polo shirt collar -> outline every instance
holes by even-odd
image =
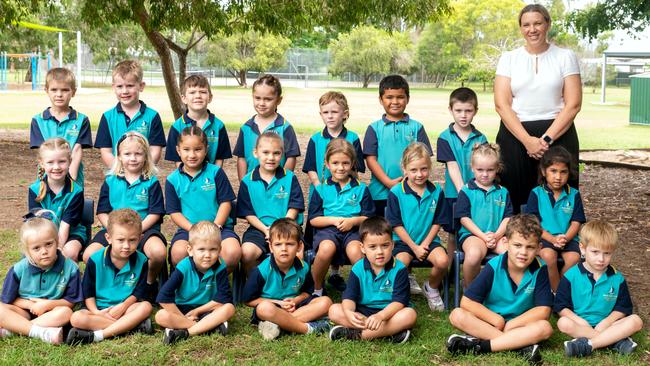
[[[103,254],[104,260],[104,265],[114,270],[114,272],[118,273],[125,269],[127,265],[129,270],[135,266],[137,261],[137,250],[129,256],[128,261],[122,269],[118,269],[112,261],[110,254],[113,245],[108,245],[105,249]]]
[[[28,266],[30,273],[35,274],[51,271],[56,272],[61,272],[63,269],[65,261],[65,258],[61,252],[57,249],[57,257],[53,265],[49,268],[43,269],[33,264],[28,261]]]
[[[537,270],[541,268],[541,263],[538,257],[535,257],[531,263],[527,268],[527,269],[530,274],[534,274]],[[504,269],[509,276],[508,265],[508,252],[506,251],[503,255],[505,256],[501,262],[502,269]]]
[[[147,107],[145,103],[141,100],[139,100],[140,105],[139,110],[140,114],[144,114],[144,111],[145,113]],[[116,106],[116,110],[120,113],[125,113],[122,107],[121,103],[118,102]]]
[[[190,117],[189,116],[187,111],[182,117],[183,121],[186,125],[193,125],[193,126],[197,125],[197,121],[194,120]],[[207,119],[204,127],[214,122],[215,116],[215,115],[211,113],[209,109],[207,111],[208,115],[208,119]]]
[[[216,273],[221,264],[221,259],[219,256],[216,262],[204,273],[203,273],[197,269],[196,264],[194,261],[193,257],[190,257],[190,263],[192,270],[198,274],[201,279],[204,276],[209,274]]]
[[[558,199],[558,200],[564,196],[569,194],[571,189],[571,188],[567,183],[564,188],[563,186],[562,193]],[[546,182],[544,182],[541,186],[547,193],[551,195],[552,198],[554,198],[552,189],[550,188]]]
[[[413,190],[407,182],[408,178],[404,178],[401,183],[403,192],[407,194],[411,194],[417,197],[421,198],[418,193]],[[425,196],[427,192],[432,192],[436,189],[433,183],[427,180],[425,184],[425,191],[423,195],[424,196]]]
[[[408,113],[404,113],[404,114],[403,118],[398,121],[392,121],[387,118],[387,114],[383,114],[382,117],[382,121],[385,123],[383,124],[396,123],[408,123],[410,120],[410,115],[409,117]]]
[[[260,169],[259,165],[254,168],[254,169],[251,176],[252,180],[257,181],[263,180],[262,179],[259,171]],[[286,175],[285,169],[281,167],[278,167],[275,172],[275,176],[276,180],[278,180],[282,178]]]
[[[330,139],[337,138],[341,138],[345,139],[347,136],[347,130],[343,125],[343,127],[339,135],[335,137],[332,136],[329,132],[326,126],[322,132],[322,136],[325,138]]]
[[[73,185],[74,183],[72,179],[68,174],[65,179],[64,187],[63,188],[59,194],[70,193],[73,191]],[[52,194],[50,195],[56,196],[53,191],[50,187],[48,182],[47,175],[44,175],[43,180],[42,180],[45,184],[47,188],[47,194]]]
[[[134,182],[132,184],[128,182],[125,176],[121,175],[116,175],[117,179],[123,180],[127,185],[128,186],[134,186],[142,182],[144,182],[148,180],[144,175],[140,175],[140,177]]]
[[[482,191],[488,193],[492,191],[500,188],[500,185],[496,183],[487,191],[480,187],[476,184],[475,178],[472,178],[467,184],[469,189],[477,190],[475,189],[477,189]]]
[[[263,131],[259,131],[259,128],[257,124],[254,119],[256,115],[252,116],[249,120],[245,122],[245,124],[257,131],[261,133]],[[285,121],[284,117],[280,114],[278,113],[276,118],[273,122],[272,125],[275,127],[279,127],[283,125]]]
[[[181,162],[181,163],[178,168],[180,174],[187,176],[188,178],[193,180],[194,179],[202,174],[205,170],[208,164],[206,160],[203,161],[201,168],[197,174],[193,177],[184,171],[183,166],[184,168],[184,163]]]
[[[391,256],[384,266],[383,270],[379,273],[381,274],[383,272],[387,272],[393,268],[395,264],[394,259],[395,258]],[[368,271],[373,274],[374,277],[375,275],[373,270],[372,272],[372,267],[370,261],[365,257],[364,256],[363,261],[364,269]]]
[[[303,265],[302,260],[301,260],[296,256],[292,265],[289,270],[285,275],[289,275],[290,273],[294,273],[302,269]],[[272,268],[276,271],[282,274],[284,273],[279,269],[279,268],[276,262],[273,254],[269,254],[269,261]]]
[[[593,275],[584,265],[584,260],[583,260],[578,263],[578,268],[582,274],[589,275]],[[613,275],[617,272],[616,271],[611,265],[609,265],[605,272],[606,273],[608,277]]]
[[[339,183],[332,180],[332,179],[331,175],[328,179],[327,177],[326,183],[329,185],[334,185],[337,190],[338,191],[342,190],[342,189]],[[348,186],[351,188],[355,187],[359,185],[359,181],[356,179],[352,177],[351,178],[349,182],[346,186]]]
[[[469,133],[468,139],[472,137],[479,136],[480,136],[483,134],[477,130],[473,124],[470,124],[471,130],[470,135]],[[457,132],[454,130],[453,126],[455,123],[453,122],[449,124],[449,132],[458,136]]]
[[[42,118],[46,120],[49,119],[53,119],[58,122],[62,122],[62,121],[58,121],[51,113],[50,111],[50,107],[49,107],[44,110],[42,114]],[[67,117],[64,121],[67,120],[76,120],[77,118],[77,111],[69,105],[69,112]]]

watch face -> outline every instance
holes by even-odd
[[[543,140],[548,143],[550,143],[548,144],[552,143],[553,139],[548,136],[544,136]]]

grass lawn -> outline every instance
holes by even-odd
[[[618,88],[610,87],[607,91],[608,105],[598,104],[601,95],[598,89],[586,88],[582,109],[576,120],[582,149],[625,149],[650,147],[650,126],[630,126],[628,122],[629,114],[629,88]],[[416,89],[411,90],[411,98],[407,111],[414,118],[422,122],[434,142],[439,133],[446,128],[451,121],[447,108],[448,98],[451,88],[439,89]],[[322,128],[317,102],[326,89],[311,89],[285,88],[283,101],[279,108],[280,112],[290,121],[299,132],[311,133]],[[12,107],[0,109],[0,127],[27,129],[32,116],[50,105],[45,92],[18,92],[0,93],[0,105]],[[250,96],[251,90],[237,87],[215,87],[210,110],[225,122],[229,130],[234,131],[254,113]],[[349,101],[351,115],[347,125],[362,136],[369,122],[377,119],[383,112],[378,100],[377,90],[376,86],[367,89],[353,88],[342,89]],[[72,106],[89,116],[95,131],[102,113],[115,105],[115,98],[109,87],[81,90],[72,101]],[[490,140],[495,139],[499,121],[494,109],[492,92],[482,92],[482,87],[477,86],[480,110],[475,120],[476,127],[487,135]],[[165,89],[161,87],[147,87],[140,97],[150,106],[160,112],[167,127],[173,122],[173,115],[169,105]]]
[[[154,336],[138,334],[105,341],[98,344],[77,347],[53,346],[25,337],[14,337],[0,340],[0,365],[24,365],[125,364],[149,365],[154,364],[253,364],[276,365],[282,364],[301,365],[419,365],[442,364],[483,365],[524,365],[523,360],[511,352],[482,356],[467,356],[452,358],[444,346],[446,338],[454,332],[447,319],[448,313],[431,313],[423,297],[418,296],[413,298],[418,315],[418,320],[412,339],[404,345],[394,345],[384,341],[360,342],[331,342],[324,336],[284,336],[273,342],[264,342],[249,322],[251,310],[244,306],[238,306],[236,316],[230,323],[230,334],[225,337],[215,335],[195,337],[171,347],[162,345],[162,331],[158,330]],[[639,346],[634,354],[626,357],[607,351],[601,351],[586,360],[564,358],[562,343],[567,338],[557,333],[543,345],[542,354],[546,365],[639,365],[648,363],[648,339],[645,332],[634,337]],[[18,236],[13,230],[1,230],[0,241],[6,246],[0,255],[0,273],[4,275],[12,263],[19,259]],[[426,269],[420,269],[416,274],[423,279],[426,275]]]

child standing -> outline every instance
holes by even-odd
[[[271,255],[258,266],[251,271],[244,289],[243,300],[248,306],[254,307],[251,323],[258,325],[259,331],[265,340],[271,340],[277,338],[280,334],[280,330],[294,333],[305,334],[312,333],[317,334],[326,332],[329,328],[328,320],[318,320],[326,315],[332,303],[327,296],[312,296],[313,283],[308,264],[297,257],[297,253],[302,251],[301,228],[294,220],[287,218],[282,218],[275,221],[270,229],[269,236]]]
[[[112,84],[113,90],[118,100],[118,105],[102,115],[95,140],[95,147],[100,149],[101,157],[106,167],[110,169],[113,165],[113,161],[117,152],[117,144],[122,135],[129,131],[134,131],[143,135],[148,141],[151,147],[151,154],[155,165],[159,161],[162,149],[165,145],[165,137],[160,115],[139,99],[140,93],[144,90],[145,84],[143,80],[143,69],[137,61],[131,60],[126,60],[118,63],[115,67],[112,74]]]
[[[527,212],[536,215],[542,224],[542,248],[539,256],[547,263],[552,290],[556,292],[560,279],[557,261],[560,254],[564,261],[562,275],[580,260],[580,251],[577,234],[581,226],[586,220],[580,192],[566,183],[574,175],[575,168],[570,154],[563,146],[552,146],[543,156],[539,164],[539,174],[540,186],[535,187],[531,192],[526,207]]]
[[[189,256],[180,261],[172,274],[159,293],[157,299],[162,308],[155,316],[156,323],[166,328],[163,343],[169,344],[217,329],[221,335],[226,335],[228,328],[228,320],[235,314],[226,266],[218,256],[221,249],[221,238],[220,229],[211,221],[202,221],[192,226],[189,232],[189,243],[187,249]]]
[[[540,249],[541,226],[533,215],[522,214],[512,217],[506,229],[507,252],[491,259],[462,297],[460,307],[453,310],[449,317],[451,324],[456,328],[468,334],[468,336],[454,334],[449,337],[446,344],[448,351],[454,354],[461,353],[484,353],[515,350],[532,364],[541,364],[541,355],[537,343],[550,338],[553,330],[548,320],[553,302],[553,296],[550,289],[547,268],[536,256]]]
[[[108,215],[107,238],[109,246],[92,255],[87,264],[83,279],[84,307],[72,315],[71,322],[72,327],[65,341],[68,345],[97,342],[125,333],[134,329],[150,334],[154,332],[149,317],[152,311],[152,305],[144,300],[146,289],[147,257],[136,249],[142,235],[141,219],[137,212],[128,208],[113,211]]]
[[[367,186],[358,180],[355,169],[357,160],[354,148],[346,139],[334,139],[328,144],[324,159],[327,168],[331,173],[331,177],[327,178],[321,185],[317,186],[312,194],[309,206],[309,218],[311,225],[315,228],[314,239],[314,248],[316,255],[313,265],[314,293],[318,296],[322,295],[324,278],[331,263],[344,265],[345,255],[353,265],[363,257],[358,232],[358,226],[368,217],[374,214],[374,205]]]
[[[56,137],[44,141],[39,148],[39,177],[29,188],[28,201],[28,206],[30,210],[41,208],[53,211],[55,215],[54,221],[58,226],[58,246],[66,257],[75,261],[79,259],[79,255],[88,238],[85,227],[81,223],[84,201],[83,188],[69,176],[69,168],[72,160],[70,146],[64,139]]]
[[[233,229],[234,223],[230,215],[235,195],[233,190],[223,169],[205,161],[208,145],[207,135],[199,126],[191,126],[182,130],[177,143],[176,150],[183,163],[167,177],[165,190],[167,203],[167,212],[171,217],[172,221],[179,227],[171,242],[171,261],[174,266],[182,259],[187,256],[188,232],[193,224],[205,220],[212,221],[221,229],[222,249],[220,254],[230,271],[236,266],[240,259],[241,253],[239,238]]]
[[[115,209],[131,208],[138,212],[142,221],[143,236],[137,248],[149,258],[148,265],[147,284],[156,289],[153,285],[157,280],[159,274],[166,262],[166,239],[160,231],[160,227],[165,213],[162,190],[159,182],[155,175],[157,170],[152,160],[147,140],[139,133],[131,131],[123,135],[117,145],[117,157],[112,168],[101,187],[97,210],[97,217],[104,228],[95,235],[83,256],[86,263],[92,254],[108,245],[106,234],[109,213]]]
[[[601,221],[590,221],[584,225],[580,233],[580,249],[585,259],[568,270],[561,279],[555,300],[554,309],[560,316],[556,325],[560,331],[574,338],[573,340],[564,342],[565,354],[570,357],[582,357],[590,355],[594,350],[607,347],[612,348],[621,354],[631,354],[638,345],[629,337],[642,329],[643,323],[640,317],[633,313],[633,306],[627,284],[622,274],[609,264],[618,245],[618,236],[612,224]]]
[[[76,93],[76,84],[74,74],[66,68],[53,68],[48,71],[45,80],[45,90],[51,102],[51,106],[32,118],[30,130],[30,148],[37,149],[45,140],[56,137],[64,138],[71,148],[71,162],[69,170],[71,178],[76,181],[83,187],[84,179],[82,157],[82,149],[92,147],[92,142],[90,124],[88,117],[72,108],[69,103]]]
[[[445,197],[449,202],[451,208],[454,204],[462,187],[473,177],[470,161],[473,147],[477,144],[487,143],[486,137],[472,125],[472,121],[478,111],[478,103],[476,94],[471,88],[461,87],[451,93],[449,101],[449,109],[454,121],[448,128],[441,133],[437,141],[437,160],[445,164],[445,182],[444,189]]]
[[[427,147],[421,143],[413,143],[406,148],[403,155],[401,164],[405,177],[401,183],[391,188],[388,197],[386,218],[393,228],[393,239],[395,243],[393,253],[407,268],[413,260],[422,262],[426,260],[433,265],[427,282],[423,283],[424,292],[431,310],[436,311],[444,311],[444,303],[439,293],[438,288],[448,268],[448,260],[445,248],[441,245],[438,233],[442,225],[448,225],[450,217],[443,192],[439,185],[432,183],[429,179],[429,175],[432,164]],[[413,275],[409,275],[409,285],[412,292],[423,292]]]
[[[259,137],[253,153],[260,163],[252,172],[246,175],[240,184],[237,204],[238,216],[246,219],[250,225],[243,236],[242,245],[242,263],[247,273],[257,265],[257,261],[261,256],[269,253],[268,239],[270,226],[278,219],[285,217],[296,220],[300,226],[303,220],[304,202],[303,194],[298,180],[292,171],[280,168],[280,161],[283,154],[283,140],[276,132],[266,131]]]
[[[58,232],[54,223],[46,218],[36,217],[27,220],[21,227],[20,235],[24,257],[10,268],[4,280],[0,310],[0,338],[8,336],[14,333],[40,339],[47,343],[60,344],[63,340],[62,327],[68,324],[72,313],[72,307],[82,300],[81,275],[75,262],[65,257],[57,249]]]
[[[375,208],[375,215],[383,217],[389,190],[403,180],[400,165],[400,159],[405,148],[412,142],[421,142],[426,145],[432,155],[429,139],[421,123],[411,118],[405,111],[407,105],[409,101],[409,85],[403,77],[398,75],[390,75],[383,78],[379,85],[379,100],[385,112],[381,119],[370,124],[366,131],[363,143],[363,151],[366,159],[366,163],[372,174],[371,181],[369,187]]]
[[[169,131],[167,142],[167,146],[176,146],[179,135],[184,128],[195,125],[203,129],[207,136],[208,140],[208,144],[207,161],[216,165],[222,166],[224,160],[232,157],[230,144],[224,123],[207,109],[213,97],[208,79],[202,75],[190,75],[185,79],[181,85],[181,100],[186,105],[187,111],[183,116],[175,121]],[[165,158],[167,160],[176,162],[177,167],[181,160],[174,148],[166,149]]]
[[[471,158],[471,166],[474,177],[465,184],[459,193],[455,211],[454,218],[460,220],[461,227],[458,234],[459,238],[458,244],[464,253],[463,274],[464,288],[468,287],[480,270],[481,263],[489,250],[499,254],[507,250],[502,239],[505,233],[508,220],[514,214],[508,191],[497,183],[497,175],[502,169],[499,146],[495,144],[482,144],[474,147]]]
[[[383,217],[371,217],[360,226],[362,248],[366,258],[358,262],[352,267],[346,289],[342,296],[342,304],[333,304],[329,311],[329,318],[338,325],[331,329],[329,334],[330,340],[343,339],[372,339],[390,336],[393,343],[405,343],[409,338],[411,333],[410,329],[415,325],[417,316],[415,310],[410,307],[410,298],[407,269],[401,262],[394,259],[391,254],[393,247],[391,227]]]
[[[256,114],[241,126],[233,154],[237,156],[237,169],[239,181],[259,163],[252,153],[258,138],[263,132],[270,131],[275,132],[282,137],[285,149],[280,164],[285,169],[293,171],[296,163],[296,157],[300,155],[300,150],[294,129],[284,117],[277,112],[277,108],[282,100],[282,89],[279,79],[271,75],[263,75],[253,83],[253,103]]]

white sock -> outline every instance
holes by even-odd
[[[330,269],[330,276],[336,275],[340,275],[340,270],[339,268],[333,269],[334,268]]]
[[[33,338],[38,338],[47,343],[53,344],[57,344],[61,342],[61,336],[62,328],[58,327],[44,327],[36,325],[32,325],[31,330],[30,328],[29,336]]]
[[[322,296],[323,294],[323,290],[322,288],[320,289],[314,289],[313,294],[313,295]]]
[[[29,333],[29,337],[36,338],[42,338],[42,337],[45,332],[46,328],[38,325],[36,325],[35,324],[31,326]]]
[[[103,340],[104,340],[103,332],[102,330],[98,330],[93,332],[94,333],[94,337],[93,342],[99,342]]]
[[[6,329],[2,328],[0,328],[0,338],[9,337],[13,335],[13,333]]]
[[[314,330],[312,326],[308,323],[307,324],[307,334],[309,334],[313,333]]]

